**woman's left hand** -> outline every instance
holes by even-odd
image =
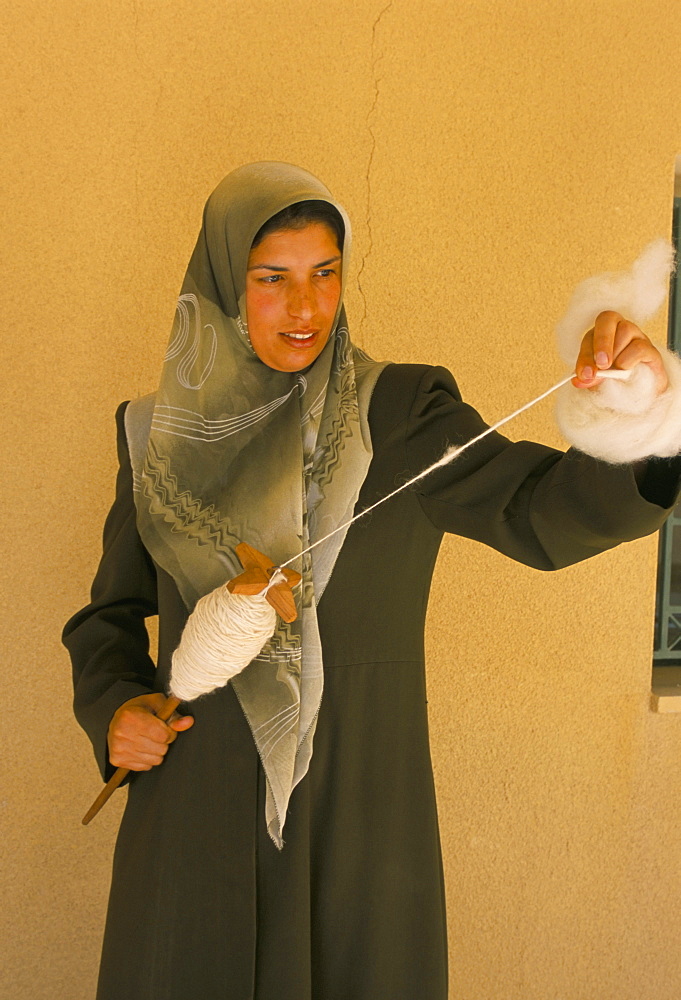
[[[598,371],[613,367],[619,369],[630,370],[641,364],[647,364],[655,374],[658,396],[668,388],[668,379],[659,351],[644,333],[633,323],[616,312],[607,311],[599,313],[594,326],[583,338],[572,384],[579,388],[594,389],[604,381],[598,377]]]

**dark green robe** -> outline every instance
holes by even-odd
[[[265,832],[263,775],[251,734],[230,685],[189,705],[196,724],[176,740],[162,766],[133,777],[117,843],[97,1000],[445,1000],[447,993],[445,901],[427,723],[423,636],[431,574],[444,531],[475,538],[536,569],[553,570],[658,528],[675,500],[680,462],[652,461],[640,489],[629,467],[612,467],[573,451],[564,454],[535,443],[512,443],[496,433],[446,467],[352,526],[318,607],[326,681],[310,771],[293,793],[284,831],[285,848],[279,853]],[[92,603],[69,622],[64,635],[74,663],[76,715],[92,740],[103,776],[109,775],[105,736],[112,714],[126,699],[166,686],[172,655],[188,613],[171,578],[155,566],[138,538],[121,407],[118,415],[120,467],[116,499],[104,529],[104,554],[92,589]],[[462,403],[452,377],[441,368],[393,364],[380,376],[369,412],[374,456],[356,508],[362,509],[435,460],[449,444],[469,439],[485,427],[476,411]],[[160,625],[158,671],[149,657],[144,618],[158,612]]]

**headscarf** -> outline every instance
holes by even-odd
[[[382,368],[351,344],[341,297],[330,339],[317,359],[306,371],[289,373],[271,369],[258,359],[249,341],[245,303],[247,261],[254,236],[267,220],[288,206],[307,199],[328,202],[339,211],[345,226],[341,286],[345,288],[350,242],[350,224],[346,214],[321,182],[304,170],[286,163],[262,162],[237,168],[218,185],[205,206],[202,228],[182,286],[145,449],[133,449],[133,473],[139,534],[154,560],[173,577],[189,611],[200,597],[242,572],[234,547],[243,540],[268,555],[276,564],[288,560],[350,518],[373,454],[367,419],[370,396]],[[304,577],[295,594],[299,618],[291,626],[281,622],[260,655],[231,682],[250,726],[267,779],[266,820],[269,833],[279,848],[291,791],[308,771],[323,685],[323,665],[316,606],[329,579],[346,533],[340,532],[292,564]],[[128,407],[128,436],[140,438],[141,401]]]

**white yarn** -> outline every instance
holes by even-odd
[[[565,377],[539,395],[487,428],[478,435],[459,446],[450,446],[440,458],[387,495],[383,497],[309,546],[300,553],[286,562],[281,563],[280,568],[285,568],[310,551],[337,533],[346,530],[351,524],[438,469],[443,467],[450,463],[465,451],[510,421],[559,389],[574,377],[574,373]]]
[[[570,385],[571,374],[461,446],[451,447],[436,462],[280,566],[284,568],[383,503],[458,457],[461,453],[549,395],[562,388],[556,412],[560,428],[567,439],[583,452],[612,463],[631,462],[653,455],[670,456],[681,452],[681,359],[662,348],[661,352],[669,380],[669,389],[657,397],[653,372],[642,364],[632,372],[603,371],[604,383],[596,390],[583,390]],[[226,684],[258,655],[276,628],[276,613],[265,597],[270,587],[284,577],[277,572],[259,595],[232,594],[223,585],[200,599],[185,626],[179,646],[173,655],[170,688],[172,694],[187,702]],[[666,297],[668,279],[674,265],[674,250],[668,242],[660,238],[649,245],[628,272],[589,278],[576,288],[564,317],[556,327],[560,353],[571,366],[578,354],[582,338],[602,310],[617,311],[638,324],[653,316]]]
[[[434,471],[450,463],[462,453],[509,421],[558,389],[572,376],[566,378],[460,446],[449,447],[442,457],[411,479],[280,566],[261,593],[254,595],[233,594],[223,585],[201,598],[188,618],[178,647],[173,654],[170,684],[170,693],[184,701],[189,701],[223,686],[254,659],[274,632],[276,625],[276,613],[267,600],[266,593],[272,586],[285,578],[280,571],[332,536]]]
[[[187,621],[178,647],[173,654],[170,685],[170,693],[184,701],[190,701],[225,684],[248,665],[260,652],[276,628],[276,612],[267,600],[264,593],[256,595],[231,594],[225,586],[220,586],[199,600]]]

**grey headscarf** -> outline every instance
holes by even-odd
[[[285,163],[261,162],[235,169],[218,185],[205,206],[203,225],[184,280],[145,448],[131,449],[139,534],[154,560],[173,576],[189,611],[199,598],[242,571],[233,549],[242,540],[267,554],[276,563],[285,562],[350,518],[373,455],[367,419],[370,395],[384,365],[375,363],[351,344],[341,300],[330,340],[312,366],[302,373],[284,373],[269,368],[255,355],[248,338],[245,296],[247,262],[254,235],[278,211],[303,200],[321,200],[336,206],[345,224],[342,273],[344,288],[350,242],[350,221],[323,184],[305,170]],[[298,620],[291,625],[282,624],[257,658],[231,682],[250,726],[267,778],[266,822],[272,839],[280,847],[290,793],[308,771],[323,685],[323,667],[316,606],[329,579],[346,533],[340,532],[292,565],[304,575],[297,592]],[[144,403],[131,403],[126,421],[130,437],[139,439]]]

